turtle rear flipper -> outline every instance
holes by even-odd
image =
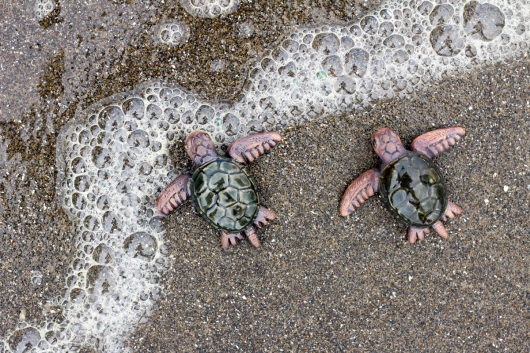
[[[171,213],[177,208],[186,202],[190,197],[190,182],[191,176],[188,172],[179,176],[170,183],[162,192],[157,199],[155,205],[158,215],[160,218]]]
[[[435,231],[444,239],[448,238],[448,234],[443,224],[445,222],[449,219],[453,219],[456,215],[460,215],[462,212],[462,208],[457,205],[449,201],[448,201],[446,209],[441,219],[432,226]]]
[[[227,150],[227,154],[234,160],[245,165],[250,163],[267,152],[279,142],[282,140],[281,136],[275,132],[264,132],[250,135],[238,139],[231,143]]]
[[[448,233],[444,226],[442,221],[440,220],[438,221],[432,225],[432,227],[441,238],[446,239],[449,237]]]
[[[258,214],[255,221],[254,220],[254,225],[259,228],[261,228],[269,223],[269,221],[273,220],[276,218],[276,214],[263,206],[260,206],[259,209]]]
[[[423,240],[426,234],[429,234],[430,232],[429,228],[423,228],[409,227],[408,230],[408,241],[411,243],[415,243],[417,239],[418,240]]]
[[[431,159],[436,157],[441,153],[447,150],[451,146],[452,146],[464,136],[466,132],[464,128],[460,127],[449,127],[446,128],[434,130],[419,136],[413,141],[411,146],[414,151],[429,157]]]
[[[252,245],[257,248],[261,245],[260,244],[259,238],[257,234],[256,229],[252,226],[245,230],[245,234],[247,237],[247,238]]]
[[[456,215],[460,215],[462,212],[462,208],[455,204],[450,201],[448,201],[446,209],[443,216],[442,217],[442,221],[446,222],[448,218],[451,219],[455,217]]]
[[[418,240],[423,240],[425,236],[430,233],[430,228],[424,228],[408,227],[408,240],[410,243],[414,243]],[[437,234],[442,238],[445,239],[449,236],[443,224],[442,220],[439,220],[432,225],[432,227]]]
[[[230,233],[223,231],[220,236],[222,247],[225,251],[232,245],[237,245],[238,241],[243,239],[243,235],[240,233]],[[247,238],[252,245],[257,248],[260,246],[259,238],[255,229],[252,225],[244,232]]]
[[[418,240],[423,240],[426,234],[429,234],[430,232],[429,228],[424,228],[408,227],[408,240],[410,243],[414,243]],[[442,238],[445,239],[449,236],[441,220],[439,220],[432,225],[432,227],[437,234]]]
[[[244,231],[245,234],[250,243],[256,248],[260,246],[260,242],[255,227],[261,228],[269,223],[269,221],[276,219],[276,214],[268,209],[262,206],[260,206],[256,219],[254,222],[254,226],[251,226]],[[221,241],[223,249],[227,250],[230,245],[236,245],[238,240],[244,239],[240,233],[235,233],[221,232]]]
[[[369,197],[374,195],[374,193],[379,191],[379,182],[380,174],[378,170],[374,168],[367,171],[362,174],[349,185],[343,196],[340,207],[340,214],[345,217],[352,213],[356,209],[360,207]]]
[[[230,245],[236,245],[238,241],[243,239],[243,236],[239,233],[229,233],[224,231],[222,232],[221,233],[221,241],[222,247],[224,250],[228,249]]]
[[[449,201],[448,201],[446,209],[443,215],[439,221],[435,222],[432,226],[435,231],[444,239],[448,237],[448,234],[442,222],[446,222],[449,218],[453,219],[456,215],[460,215],[462,213],[462,209],[457,205]],[[430,233],[429,228],[423,228],[409,227],[408,232],[408,241],[413,244],[417,240],[423,240],[425,235]]]

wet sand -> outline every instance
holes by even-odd
[[[165,289],[149,323],[140,326],[130,342],[136,351],[212,351],[384,352],[456,352],[528,351],[530,336],[529,240],[530,154],[526,141],[530,137],[528,61],[497,66],[436,85],[416,94],[412,99],[382,102],[368,111],[309,123],[282,131],[286,141],[269,155],[252,164],[251,171],[259,184],[265,205],[277,213],[278,218],[260,232],[262,247],[255,249],[246,241],[228,251],[221,250],[217,233],[188,204],[168,219],[169,230],[167,236],[173,267],[161,276]],[[424,241],[411,245],[406,242],[406,227],[395,220],[375,196],[347,220],[338,215],[339,200],[349,182],[361,173],[379,163],[370,145],[370,133],[385,125],[398,133],[406,145],[419,135],[433,128],[462,124],[468,130],[464,139],[436,160],[446,177],[449,199],[464,208],[464,214],[445,224],[451,237],[444,241],[432,232]]]

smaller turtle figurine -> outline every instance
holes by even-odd
[[[179,176],[166,187],[159,196],[156,202],[156,208],[160,217],[167,216],[191,197],[197,210],[207,221],[221,232],[221,242],[223,249],[227,249],[230,244],[235,245],[237,241],[243,239],[241,232],[245,234],[252,245],[256,247],[260,247],[260,242],[256,232],[256,227],[261,228],[276,218],[275,213],[260,205],[260,200],[255,183],[245,166],[253,161],[276,145],[282,138],[277,132],[266,132],[248,135],[236,140],[228,147],[227,152],[228,157],[219,156],[212,140],[208,134],[202,131],[195,131],[188,136],[186,142],[186,151],[195,164],[196,169],[193,175],[186,173]]]
[[[449,127],[432,131],[419,136],[411,143],[412,151],[405,149],[399,137],[388,128],[380,129],[373,134],[371,139],[374,150],[382,160],[381,169],[371,169],[362,174],[350,184],[343,196],[340,207],[340,214],[345,217],[361,206],[374,193],[379,192],[385,206],[402,221],[408,225],[408,242],[413,243],[417,240],[423,240],[425,235],[429,233],[431,226],[443,239],[447,238],[448,234],[443,224],[446,220],[462,213],[462,208],[447,200],[445,183],[442,174],[431,159],[439,155],[462,138],[465,134],[465,130],[461,127]]]

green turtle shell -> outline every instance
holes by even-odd
[[[246,168],[229,158],[220,157],[199,167],[192,176],[191,183],[191,195],[196,208],[201,215],[211,224],[218,229],[233,233],[241,232],[253,224],[257,216],[259,208],[259,197],[253,180]]]
[[[410,152],[386,166],[380,176],[380,194],[386,207],[400,219],[410,226],[422,228],[426,228],[432,225],[442,217],[447,205],[447,200],[444,179],[438,168],[429,158],[414,152]]]

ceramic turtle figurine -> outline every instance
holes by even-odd
[[[249,135],[236,140],[228,147],[227,157],[219,156],[213,142],[208,134],[202,131],[195,131],[188,136],[186,142],[186,151],[195,164],[196,169],[193,175],[186,173],[179,176],[166,187],[159,196],[156,202],[156,208],[159,216],[168,215],[177,208],[191,198],[197,210],[207,221],[221,232],[221,245],[226,250],[230,244],[235,245],[237,241],[243,239],[242,232],[246,235],[251,244],[256,247],[261,246],[255,228],[260,228],[276,217],[275,213],[260,205],[260,201],[255,183],[245,166],[272,148],[281,140],[281,136],[275,132],[266,132]]]
[[[341,215],[345,217],[361,206],[374,193],[379,192],[385,206],[402,221],[408,225],[408,241],[413,244],[417,239],[422,240],[431,226],[443,239],[447,238],[448,234],[443,224],[446,220],[462,213],[462,209],[447,199],[445,184],[443,176],[431,159],[443,152],[462,138],[465,134],[465,130],[461,127],[448,127],[426,133],[416,138],[411,145],[412,151],[405,149],[398,136],[388,128],[384,128],[377,131],[372,135],[372,144],[375,151],[382,160],[381,169],[371,169],[362,174],[349,185],[342,198],[340,209]]]

